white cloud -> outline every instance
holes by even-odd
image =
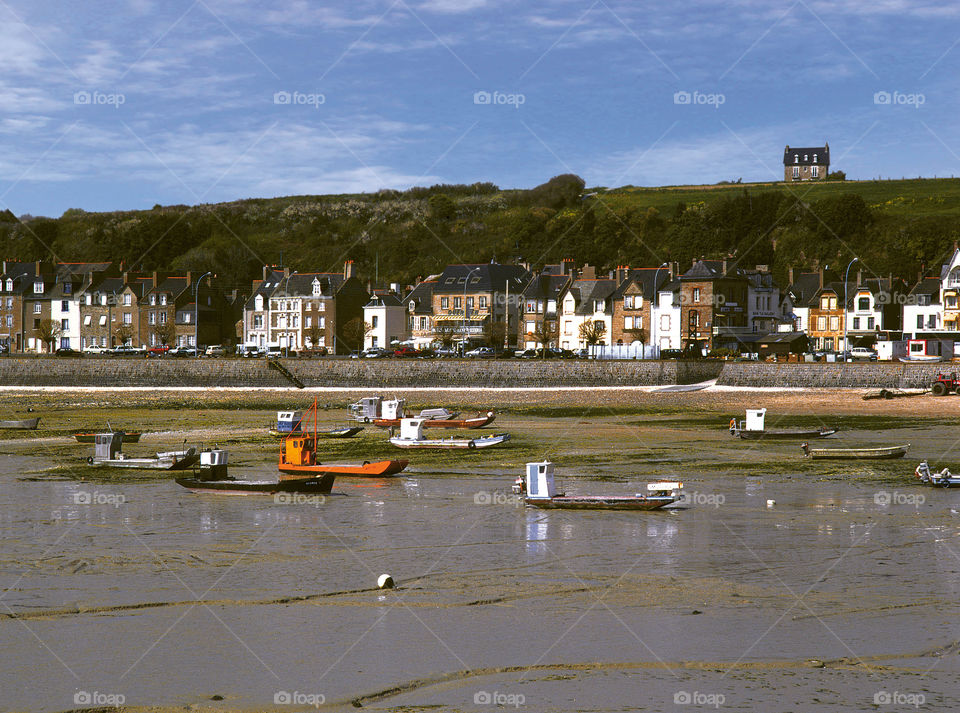
[[[492,4],[491,0],[427,0],[418,6],[419,9],[431,12],[444,13],[461,13],[468,12],[487,7]]]

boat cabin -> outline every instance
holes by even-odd
[[[382,398],[379,396],[361,398],[358,402],[351,404],[348,408],[349,412],[356,421],[368,422],[380,418]]]
[[[405,402],[403,399],[390,399],[382,402],[381,417],[386,420],[391,420],[402,419],[404,416]]]
[[[302,411],[279,411],[277,414],[277,421],[276,430],[280,433],[286,433],[299,432],[301,429]]]
[[[404,418],[401,420],[400,433],[400,438],[404,440],[420,441],[423,440],[423,426],[425,418]]]
[[[95,449],[94,460],[115,460],[121,452],[124,432],[113,432],[109,433],[96,434],[95,439]]]
[[[760,409],[746,409],[746,418],[743,425],[743,430],[750,431],[764,431],[764,424],[766,408]]]
[[[284,439],[283,446],[281,452],[281,463],[289,465],[316,465],[316,450],[314,438],[303,435],[291,435]]]
[[[554,478],[554,464],[545,460],[544,462],[534,462],[526,464],[526,498],[550,498],[554,497],[558,494],[555,487]]]

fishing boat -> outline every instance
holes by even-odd
[[[0,420],[0,429],[15,430],[35,430],[39,423],[41,417],[35,417],[35,418],[15,420]]]
[[[406,412],[404,399],[383,399],[378,396],[363,398],[348,407],[351,415],[355,420],[364,423],[371,423],[382,428],[399,428],[401,419],[414,417],[423,419],[425,428],[475,429],[483,427],[494,421],[495,415],[493,411],[479,412],[473,417],[461,418],[460,414],[451,412],[444,408],[423,409],[417,416]]]
[[[905,456],[911,444],[897,446],[854,448],[812,448],[805,442],[800,445],[805,456],[814,459],[836,459],[869,460],[898,459]]]
[[[280,480],[318,476],[330,473],[336,475],[364,477],[385,477],[394,475],[404,470],[409,462],[405,460],[389,460],[370,462],[365,461],[361,464],[325,464],[318,462],[316,430],[312,433],[292,433],[285,438],[281,447],[278,468],[281,474]],[[309,425],[309,416],[313,414],[314,429],[316,429],[317,418],[316,401],[306,415],[304,423]]]
[[[192,447],[175,451],[157,452],[154,457],[130,457],[122,452],[122,447],[124,436],[123,432],[95,434],[95,454],[87,459],[88,465],[126,468],[160,470],[184,470],[191,467],[199,461],[199,454],[196,448]]]
[[[660,481],[647,484],[647,494],[625,495],[567,495],[556,490],[554,478],[554,466],[550,461],[526,463],[526,478],[518,477],[513,489],[515,494],[523,498],[526,505],[545,509],[593,509],[616,510],[657,510],[678,501],[683,484],[678,481]]]
[[[818,429],[765,429],[764,424],[766,409],[746,409],[746,420],[738,422],[734,417],[729,424],[729,430],[731,434],[742,439],[756,440],[761,439],[808,439],[824,437],[835,434],[839,429],[822,427]]]
[[[479,449],[486,448],[501,444],[509,440],[509,434],[504,433],[474,438],[424,438],[423,431],[426,420],[419,418],[403,418],[400,423],[400,435],[389,438],[390,443],[398,447],[408,449]]]
[[[949,487],[960,486],[960,475],[952,474],[948,468],[944,468],[938,472],[934,472],[930,469],[927,461],[923,460],[915,470],[915,475],[922,483],[935,486],[944,487]]]
[[[283,481],[266,481],[237,479],[227,475],[228,453],[220,448],[200,452],[199,468],[195,468],[193,476],[176,478],[178,484],[194,493],[203,493],[233,495],[274,495],[280,493],[290,493],[312,495],[324,495],[330,492],[335,478],[334,474],[329,473],[318,477],[300,478]]]
[[[97,434],[92,432],[76,432],[72,434],[76,441],[82,443],[95,443],[95,438]],[[124,431],[123,442],[126,443],[134,443],[139,442],[142,434],[139,432],[134,432]]]

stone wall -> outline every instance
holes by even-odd
[[[533,360],[411,360],[285,359],[280,361],[292,375],[309,387],[428,387],[432,386],[493,387],[618,386],[659,385],[694,383],[717,377],[722,367],[720,362]],[[268,369],[265,359],[159,359],[88,357],[78,359],[49,357],[0,357],[0,385],[39,386],[104,386],[283,387],[292,385],[279,372]]]
[[[850,363],[788,363],[778,364],[768,363],[726,362],[717,384],[732,386],[763,387],[806,387],[821,388],[840,387],[891,388],[917,388],[928,387],[938,372],[960,371],[955,364],[916,364],[896,362]]]

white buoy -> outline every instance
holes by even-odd
[[[377,583],[380,589],[392,589],[394,586],[394,581],[392,577],[388,574],[383,574],[379,576]]]
[[[767,507],[770,508],[774,507],[776,503],[776,501],[772,499],[768,499],[766,502]]]

